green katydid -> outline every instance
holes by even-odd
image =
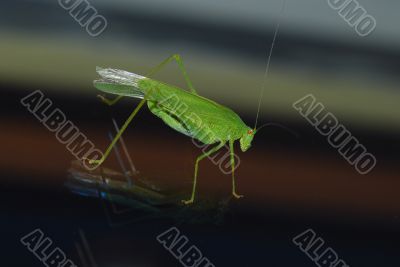
[[[234,142],[239,139],[241,151],[246,152],[250,147],[254,136],[260,128],[256,128],[263,94],[264,86],[261,90],[258,106],[256,121],[254,128],[248,127],[234,111],[215,102],[199,95],[194,88],[184,67],[181,57],[175,54],[165,60],[145,76],[139,75],[121,70],[108,68],[104,69],[98,67],[97,71],[102,79],[94,81],[94,86],[103,92],[118,95],[115,99],[111,100],[99,96],[107,105],[112,105],[119,101],[124,96],[142,99],[138,105],[128,118],[109,146],[100,160],[90,160],[90,164],[102,164],[110,153],[113,147],[129,124],[146,102],[151,112],[162,120],[170,127],[207,145],[216,144],[213,148],[197,157],[195,164],[192,192],[190,199],[181,201],[186,204],[194,203],[199,162],[222,148],[225,144],[229,142],[230,154],[230,160],[232,171],[232,195],[236,198],[243,197],[236,192],[235,177]],[[188,91],[148,78],[172,60],[176,61],[190,90]],[[267,75],[272,52],[279,28],[278,21],[268,58],[264,79]],[[179,100],[179,106],[185,108],[177,108],[177,102],[171,100],[176,96]],[[283,13],[285,5],[285,0],[281,12]],[[205,135],[204,127],[208,130]],[[197,120],[192,119],[194,114]]]
[[[97,68],[97,72],[102,78],[94,81],[94,86],[98,89],[104,92],[119,95],[113,100],[108,100],[102,96],[98,96],[106,103],[112,105],[125,96],[143,99],[141,101],[126,121],[100,160],[93,160],[89,163],[94,163],[99,165],[104,162],[113,147],[129,124],[136,115],[140,109],[146,102],[151,112],[160,118],[170,127],[207,145],[216,144],[216,146],[199,156],[196,161],[195,166],[193,185],[191,199],[182,201],[186,204],[193,203],[195,195],[198,169],[198,165],[201,160],[216,152],[229,142],[232,173],[232,195],[236,198],[243,197],[236,192],[234,171],[235,167],[233,144],[235,140],[240,140],[240,148],[244,152],[251,146],[251,142],[257,130],[246,125],[235,112],[230,109],[197,94],[187,74],[182,61],[179,55],[173,55],[165,60],[146,76],[151,76],[156,71],[172,60],[176,61],[182,72],[190,91],[190,92],[152,79],[122,70]],[[177,108],[177,104],[173,97],[179,98],[179,104],[181,108]]]

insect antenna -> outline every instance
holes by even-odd
[[[266,123],[261,126],[260,127],[256,129],[256,132],[265,127],[272,126],[278,127],[283,129],[287,131],[293,135],[297,138],[299,138],[299,134],[288,127],[278,123],[269,122],[271,123]]]
[[[278,20],[275,30],[273,38],[269,52],[265,71],[264,74],[261,88],[259,96],[257,112],[256,116],[254,129],[256,129],[258,121],[260,109],[261,107],[263,97],[265,86],[265,82],[268,75],[272,54],[276,40],[280,25],[280,21],[283,15],[284,11],[286,7],[286,0],[283,0],[282,7]]]

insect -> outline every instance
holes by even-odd
[[[143,76],[117,69],[103,68],[96,68],[101,79],[94,81],[94,86],[101,91],[112,94],[118,95],[115,99],[109,100],[103,96],[99,96],[103,101],[109,105],[115,104],[124,96],[142,99],[141,101],[128,118],[107,149],[101,159],[97,160],[90,160],[91,164],[102,164],[109,154],[112,148],[132,120],[145,103],[153,114],[160,118],[169,126],[177,131],[195,139],[207,145],[215,145],[214,147],[198,156],[195,163],[193,183],[192,191],[190,199],[182,201],[186,204],[190,204],[194,202],[195,196],[199,162],[203,159],[218,151],[227,143],[229,143],[230,153],[230,160],[232,171],[232,195],[236,198],[240,198],[243,196],[237,193],[235,183],[235,175],[234,142],[239,140],[241,150],[244,152],[250,148],[253,138],[258,129],[247,126],[235,112],[228,108],[204,97],[200,96],[194,88],[187,74],[180,56],[176,54],[165,60],[148,74]],[[172,60],[176,61],[185,79],[190,91],[186,91],[177,87],[170,85],[148,78],[166,64]],[[179,100],[179,107],[177,108],[176,98]]]
[[[190,204],[194,202],[195,197],[199,162],[222,148],[225,144],[229,143],[232,180],[232,195],[236,198],[244,197],[236,192],[235,175],[234,142],[239,140],[241,150],[244,152],[248,150],[256,133],[264,126],[272,125],[275,123],[269,123],[257,128],[257,124],[264,90],[264,84],[260,92],[256,120],[254,128],[248,127],[234,111],[215,102],[199,95],[192,84],[180,56],[176,54],[166,59],[145,76],[132,73],[122,70],[107,68],[97,68],[98,73],[102,78],[94,81],[94,86],[103,92],[118,95],[115,99],[110,100],[100,95],[101,100],[109,105],[113,105],[125,96],[142,99],[121,128],[109,146],[100,160],[88,160],[92,164],[101,165],[110,153],[113,147],[129,124],[146,102],[150,111],[165,122],[169,126],[179,132],[208,145],[214,145],[214,147],[197,157],[195,164],[192,191],[190,199],[181,201],[185,204]],[[186,91],[177,87],[149,78],[172,60],[176,61],[190,91]],[[287,0],[283,0],[281,15],[275,29],[264,75],[264,82],[267,75],[274,46],[279,29],[280,19],[284,12]],[[178,99],[178,103],[172,100]]]
[[[100,160],[88,160],[92,164],[101,165],[110,153],[113,147],[129,124],[146,102],[150,111],[165,122],[169,126],[179,132],[208,145],[214,145],[214,147],[197,157],[195,164],[192,191],[190,199],[181,201],[185,204],[190,204],[194,202],[196,189],[199,162],[222,148],[225,144],[229,142],[230,154],[230,162],[232,170],[232,195],[236,198],[244,197],[236,192],[235,175],[234,142],[239,140],[241,150],[244,152],[248,150],[256,133],[264,126],[274,124],[270,123],[257,128],[257,122],[264,90],[264,83],[260,93],[255,126],[252,128],[246,125],[234,111],[215,102],[199,95],[192,84],[180,56],[176,54],[166,59],[145,76],[140,75],[121,70],[108,68],[97,68],[98,73],[102,78],[94,81],[94,86],[103,92],[118,95],[112,100],[99,96],[107,105],[113,105],[125,96],[142,99],[121,128]],[[190,91],[186,91],[177,87],[149,78],[172,60],[176,61]],[[264,75],[264,82],[267,75],[272,54],[280,23],[279,19],[274,34],[268,57],[266,69]],[[284,0],[281,11],[282,17],[286,4],[286,0]],[[179,103],[172,101],[177,98]]]

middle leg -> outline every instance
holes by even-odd
[[[190,204],[194,202],[194,198],[196,189],[197,178],[198,170],[198,165],[200,161],[206,157],[210,156],[213,153],[217,151],[225,145],[225,142],[221,142],[220,144],[206,152],[205,152],[196,159],[194,174],[193,186],[192,191],[191,198],[188,200],[183,200],[181,201],[185,204]]]

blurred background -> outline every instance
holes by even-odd
[[[38,227],[79,266],[180,266],[179,262],[157,242],[156,236],[174,225],[217,266],[316,266],[313,262],[292,243],[292,238],[311,227],[350,266],[399,266],[400,208],[399,190],[400,76],[400,35],[398,30],[400,2],[392,0],[382,2],[367,0],[357,1],[376,19],[377,27],[369,36],[361,37],[325,1],[307,0],[287,0],[285,11],[281,14],[282,0],[210,0],[194,1],[172,0],[91,0],[90,4],[108,21],[106,30],[94,38],[55,0],[16,0],[0,2],[0,84],[1,90],[0,139],[1,144],[0,169],[1,201],[2,260],[5,266],[41,266],[40,261],[19,242],[20,238]],[[100,102],[92,82],[97,76],[95,66],[118,68],[143,75],[166,58],[175,53],[180,54],[195,87],[201,95],[233,109],[250,127],[254,124],[260,92],[264,80],[265,85],[260,114],[259,124],[271,122],[282,124],[297,133],[298,138],[280,128],[268,127],[257,133],[251,149],[243,154],[235,147],[241,162],[236,174],[239,193],[246,195],[243,199],[231,201],[224,221],[220,224],[177,222],[171,219],[124,220],[123,224],[111,223],[103,200],[75,195],[65,185],[73,156],[19,101],[38,88],[101,150],[109,145],[108,132],[113,130],[112,117],[121,125],[139,101],[127,98],[111,108]],[[123,135],[136,168],[151,181],[190,193],[194,161],[200,152],[188,138],[170,129],[144,108]],[[313,94],[377,159],[377,166],[368,175],[360,175],[291,105],[306,94]],[[211,195],[224,200],[230,195],[231,179],[209,161],[200,163],[198,194],[206,198]],[[156,79],[185,88],[184,80],[176,64],[172,62],[156,75]],[[278,20],[280,28],[272,55],[268,77],[263,80],[267,59]],[[117,163],[114,157],[104,164],[111,168]],[[135,219],[142,215],[131,213]]]

